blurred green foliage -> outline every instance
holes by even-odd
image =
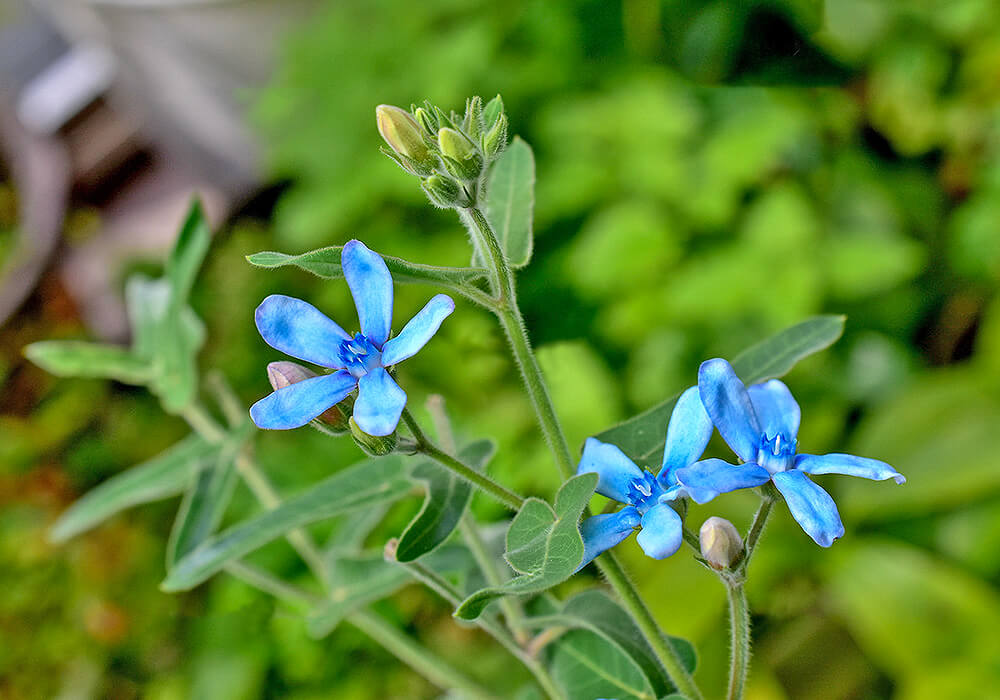
[[[803,405],[802,449],[812,452],[847,451],[887,460],[910,478],[905,487],[823,478],[840,504],[848,535],[828,551],[816,548],[781,508],[754,563],[749,585],[757,648],[750,681],[753,698],[980,698],[1000,686],[996,629],[1000,621],[1000,178],[1000,6],[990,0],[927,2],[764,0],[743,3],[646,1],[382,2],[329,3],[289,40],[272,84],[256,101],[255,116],[276,177],[290,183],[268,223],[238,223],[220,234],[192,299],[210,329],[201,364],[222,368],[247,402],[267,392],[263,364],[276,357],[255,334],[251,309],[270,291],[305,297],[335,318],[352,319],[353,307],[343,283],[323,283],[301,272],[253,270],[241,256],[267,248],[293,253],[358,237],[380,252],[427,263],[466,264],[469,250],[452,214],[430,210],[413,181],[377,152],[374,105],[432,100],[458,107],[467,94],[503,94],[515,132],[534,145],[538,168],[535,259],[519,276],[522,307],[573,444],[689,385],[701,358],[733,353],[787,324],[817,312],[848,313],[847,333],[833,349],[804,363],[787,379]],[[158,593],[170,507],[132,512],[59,550],[44,543],[44,529],[69,500],[98,481],[163,449],[183,432],[143,393],[88,381],[56,381],[20,361],[17,348],[35,339],[84,335],[58,294],[48,287],[2,335],[0,432],[0,632],[19,643],[0,645],[0,697],[87,697],[196,697],[435,697],[435,691],[346,624],[324,642],[310,641],[297,618],[226,577],[182,598]],[[527,493],[552,493],[552,470],[497,327],[488,315],[461,303],[430,349],[408,362],[401,377],[416,406],[429,392],[443,393],[462,433],[497,436],[501,448],[491,468],[500,480]],[[654,563],[628,543],[623,554],[667,630],[696,642],[700,651],[698,677],[710,697],[722,693],[726,663],[723,590],[684,555]],[[453,660],[478,658],[483,679],[504,679],[508,661],[474,632],[455,626],[441,601],[411,586],[380,609]],[[260,456],[283,491],[293,491],[358,458],[354,445],[302,431],[260,436]],[[755,501],[738,494],[692,510],[693,523],[716,513],[746,527]],[[406,318],[426,297],[426,289],[399,288],[396,316]],[[280,543],[259,555],[292,576],[298,569]],[[405,504],[370,539],[378,544],[406,523]],[[238,492],[233,517],[253,509],[247,494]],[[500,517],[493,504],[476,500],[479,515]]]

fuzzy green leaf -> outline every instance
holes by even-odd
[[[837,315],[816,316],[786,329],[740,353],[731,363],[741,379],[748,385],[784,375],[800,360],[828,347],[840,337],[844,329],[845,317]],[[617,445],[638,464],[658,464],[664,447],[667,424],[679,393],[657,405],[597,435],[599,440]]]
[[[551,664],[553,678],[565,691],[568,698],[614,698],[618,700],[655,700],[657,696],[637,664],[616,646],[601,636],[587,630],[572,630],[561,637],[554,643]]]
[[[169,592],[191,589],[219,571],[229,561],[240,558],[296,528],[343,513],[360,510],[399,499],[410,491],[411,486],[401,457],[392,456],[357,464],[316,484],[272,510],[242,522],[207,540],[176,563],[160,587]]]
[[[50,533],[51,540],[58,543],[90,529],[121,511],[134,506],[168,498],[182,493],[195,475],[215,458],[219,449],[195,435],[191,435],[159,455],[145,462],[122,472],[101,483],[78,500],[57,520]]]
[[[185,304],[211,242],[211,234],[200,203],[196,198],[191,205],[166,264],[166,278],[170,281],[174,305]]]
[[[519,137],[515,137],[491,168],[487,183],[486,217],[492,227],[509,262],[514,267],[523,267],[530,261],[533,248],[533,230],[535,163],[531,147]],[[481,265],[482,261],[474,260],[474,264]]]
[[[98,344],[80,341],[41,341],[26,346],[24,350],[26,357],[39,366],[57,376],[70,377],[92,377],[113,379],[128,384],[144,384],[152,379],[153,369],[147,360],[135,356],[125,349],[115,346]]]
[[[469,620],[477,618],[492,600],[503,595],[520,595],[541,592],[569,578],[579,566],[583,558],[583,542],[578,529],[578,520],[589,501],[597,484],[597,475],[590,473],[576,476],[567,481],[558,491],[554,509],[538,499],[528,499],[512,522],[507,534],[507,560],[521,574],[500,586],[483,588],[465,599],[454,613],[456,617]]]
[[[419,464],[412,472],[412,477],[426,483],[427,494],[422,508],[400,537],[396,557],[398,562],[410,562],[440,546],[452,533],[465,511],[471,498],[472,490],[471,484],[433,462]],[[488,440],[480,440],[463,448],[459,454],[461,461],[481,471],[495,451],[495,444]]]

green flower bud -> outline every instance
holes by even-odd
[[[435,115],[432,114],[427,110],[423,108],[417,108],[414,113],[414,116],[419,124],[420,124],[429,136],[434,136],[437,132],[439,128],[439,123]]]
[[[719,517],[714,516],[707,519],[700,528],[699,537],[700,547],[702,556],[710,566],[720,571],[729,568],[743,552],[743,541],[733,524],[727,520]]]
[[[419,125],[412,115],[401,108],[389,105],[379,105],[376,109],[377,125],[381,136],[403,164],[409,165],[419,174],[428,174],[432,172],[435,164],[433,155],[424,141]]]
[[[397,437],[395,432],[387,436],[373,436],[363,432],[351,416],[349,423],[350,431],[355,442],[368,456],[375,457],[385,456],[391,453],[395,450],[397,443]]]
[[[504,106],[501,96],[497,95],[483,108],[483,121],[486,128],[491,129],[502,114],[504,114]]]
[[[482,172],[483,160],[475,146],[466,136],[455,130],[447,127],[439,130],[438,135],[438,142],[445,165],[449,172],[456,177],[463,180],[476,180]]]
[[[475,96],[468,99],[466,105],[466,109],[463,124],[464,129],[469,136],[474,140],[478,140],[483,130],[483,120],[482,116],[483,110],[483,103],[481,97]]]
[[[348,397],[315,418],[310,424],[324,433],[339,434],[346,433],[349,429],[349,422],[353,407],[353,398]],[[272,388],[276,391],[298,382],[317,376],[315,372],[299,364],[288,361],[281,361],[268,364],[267,369],[268,378]]]
[[[441,175],[433,175],[422,181],[422,187],[432,204],[441,208],[453,208],[463,206],[468,206],[469,202],[461,186],[449,177]]]
[[[508,134],[508,121],[506,115],[501,113],[499,117],[493,126],[483,138],[483,149],[489,159],[494,159],[504,150],[507,144]]]

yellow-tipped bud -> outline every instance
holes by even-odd
[[[420,132],[420,126],[410,113],[398,107],[390,105],[379,105],[376,109],[377,126],[382,137],[392,150],[398,155],[424,166],[433,165],[433,157]]]
[[[738,531],[732,523],[725,519],[714,516],[706,520],[700,528],[699,538],[702,557],[707,561],[709,565],[718,570],[728,569],[743,552],[743,543]]]

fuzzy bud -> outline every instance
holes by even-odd
[[[397,437],[395,432],[385,436],[373,436],[362,431],[352,416],[349,421],[349,425],[350,431],[355,442],[368,456],[375,457],[385,456],[391,453],[395,450],[397,443]]]
[[[438,142],[446,167],[451,174],[462,180],[475,180],[482,172],[483,160],[475,146],[466,136],[454,129],[445,127],[438,131]]]
[[[422,181],[422,188],[432,203],[436,206],[443,208],[453,208],[467,205],[466,198],[463,194],[462,189],[459,184],[447,176],[433,175]]]
[[[423,172],[433,168],[435,164],[433,155],[423,139],[419,125],[412,115],[401,108],[389,105],[379,105],[376,109],[377,126],[382,137],[395,154],[399,156],[403,162],[415,166],[416,170]]]
[[[439,128],[439,122],[434,114],[423,108],[417,108],[414,113],[414,116],[418,123],[421,125],[428,135],[433,137],[437,132]]]
[[[507,144],[508,136],[508,121],[506,115],[501,113],[499,117],[493,126],[486,134],[483,138],[483,148],[488,158],[493,159],[503,152]]]
[[[725,519],[714,516],[707,519],[700,528],[699,538],[702,557],[716,570],[728,569],[737,559],[743,551],[743,543],[738,531],[732,523]]]

